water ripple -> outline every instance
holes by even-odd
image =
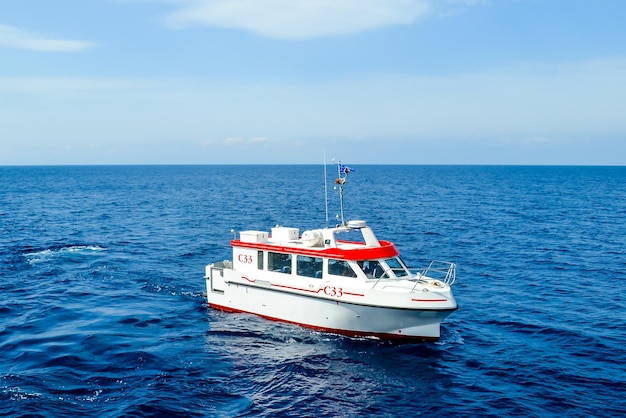
[[[626,392],[625,311],[626,169],[617,167],[498,167],[372,166],[359,169],[348,186],[345,203],[350,218],[366,219],[383,239],[393,239],[410,265],[420,267],[432,259],[450,259],[459,265],[454,291],[461,307],[442,325],[442,337],[436,344],[399,344],[382,340],[335,336],[241,314],[227,314],[206,308],[203,274],[204,263],[229,258],[230,229],[267,229],[276,224],[299,226],[303,231],[324,225],[324,200],[320,166],[223,166],[141,167],[0,167],[0,292],[0,416],[215,416],[431,416],[614,417],[626,410],[622,393]],[[339,210],[331,190],[331,216]]]

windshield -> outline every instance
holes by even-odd
[[[372,260],[365,260],[363,261],[359,261],[358,264],[362,269],[368,278],[375,278],[388,277],[384,273],[384,269],[382,265],[378,261]]]
[[[402,262],[397,257],[395,258],[389,259],[385,260],[385,261],[390,268],[392,270],[396,277],[402,277],[408,275],[408,273]]]

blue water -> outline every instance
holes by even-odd
[[[243,314],[230,314],[207,309],[204,293],[204,264],[230,257],[231,230],[268,229],[277,224],[310,229],[325,225],[323,170],[321,166],[106,166],[98,167],[0,167],[0,416],[354,416],[614,417],[626,409],[626,167],[356,166],[346,186],[346,217],[367,220],[380,238],[394,241],[408,263],[420,268],[433,258],[457,262],[458,278],[453,288],[460,308],[444,322],[439,343],[406,344],[354,339],[320,333]],[[332,218],[338,212],[336,192],[330,190]]]

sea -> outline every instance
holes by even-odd
[[[23,417],[365,417],[430,416],[455,417],[617,417],[626,412],[626,167],[353,165],[344,190],[345,218],[365,220],[381,239],[393,241],[410,267],[423,268],[433,259],[455,262],[458,267],[453,291],[460,307],[441,325],[441,340],[429,343],[402,343],[366,338],[348,338],[243,314],[225,313],[207,307],[204,271],[206,264],[231,258],[230,241],[241,230],[267,230],[277,225],[298,227],[302,231],[336,224],[340,209],[335,165],[65,166],[0,166],[0,416]]]

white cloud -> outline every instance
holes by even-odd
[[[269,138],[260,136],[259,137],[255,137],[251,138],[250,142],[253,143],[264,143],[269,141]]]
[[[225,144],[235,144],[240,143],[244,141],[242,138],[234,137],[228,137],[230,138],[226,138],[224,141]]]
[[[269,137],[258,136],[256,137],[249,138],[233,137],[229,137],[223,140],[223,143],[228,145],[239,144],[251,145],[254,144],[262,144],[272,142],[276,142],[276,140],[271,141]],[[216,143],[214,141],[208,141],[207,145]]]
[[[64,39],[60,39],[48,37],[26,31],[7,25],[0,25],[0,47],[4,47],[49,52],[80,52],[95,47],[94,43],[88,41]]]
[[[535,161],[543,150],[571,155],[584,146],[579,161],[590,163],[623,163],[625,154],[619,140],[626,135],[626,119],[622,116],[626,103],[626,58],[618,58],[548,65],[529,63],[482,73],[439,76],[390,75],[357,77],[320,82],[298,83],[288,81],[228,83],[223,80],[179,79],[140,79],[0,78],[0,134],[0,165],[28,161],[33,148],[42,152],[65,143],[85,151],[85,138],[105,149],[125,149],[130,162],[143,150],[150,150],[152,161],[172,161],[176,154],[178,161],[198,162],[205,158],[236,158],[245,154],[253,161],[267,155],[289,162],[294,154],[302,159],[313,158],[308,151],[298,153],[295,149],[302,141],[318,148],[350,147],[362,150],[373,158],[385,147],[408,161],[442,148],[458,156],[458,160],[478,162],[493,161],[482,157],[493,146],[516,157],[516,151],[529,152],[518,157],[520,161]],[[382,144],[370,151],[375,138]],[[358,145],[346,139],[363,139]],[[94,162],[101,157],[93,153]],[[596,159],[585,159],[588,153]]]
[[[469,6],[482,5],[487,3],[487,0],[446,0],[446,3],[454,5],[460,5]]]
[[[521,142],[524,143],[528,144],[545,143],[551,142],[550,138],[543,137],[539,136],[535,136],[535,137],[522,138]]]
[[[181,7],[164,18],[167,25],[179,28],[197,25],[204,25],[247,30],[267,37],[279,39],[303,39],[356,33],[381,27],[414,23],[429,12],[431,0],[167,0]]]

